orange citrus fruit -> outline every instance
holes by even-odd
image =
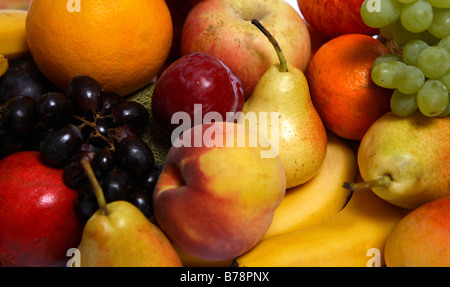
[[[105,91],[114,92],[124,96],[129,94],[149,84],[162,67],[170,51],[173,34],[172,19],[168,8],[164,0],[91,0],[65,1],[33,0],[29,8],[26,24],[26,36],[30,51],[37,65],[44,75],[59,88],[65,90],[70,80],[74,77],[80,75],[90,76],[99,82]]]
[[[370,36],[362,34],[346,34],[332,39],[319,48],[312,58],[305,74],[310,87],[312,101],[324,124],[327,128],[339,136],[351,140],[361,140],[363,136],[372,123],[382,115],[390,110],[390,98],[392,94],[392,90],[381,88],[372,81],[371,76],[372,64],[377,57],[390,51],[378,40]]]

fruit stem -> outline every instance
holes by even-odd
[[[383,176],[373,180],[365,182],[360,182],[354,183],[344,182],[343,187],[352,191],[358,191],[370,189],[376,187],[388,187],[392,180],[391,176],[387,175],[383,175]]]
[[[287,63],[283,53],[277,41],[276,40],[266,28],[256,19],[252,19],[251,23],[257,27],[269,40],[274,47],[277,53],[280,63],[280,71],[283,72],[288,72]]]
[[[72,116],[83,123],[76,127],[81,131],[85,126],[90,126],[93,130],[94,131],[90,133],[90,136],[88,140],[89,142],[89,139],[95,137],[103,139],[109,146],[109,149],[113,151],[116,149],[112,140],[102,135],[98,129],[96,124],[98,119],[101,117],[94,113],[95,118],[93,123],[89,121],[82,117],[76,116],[78,115],[74,115]],[[103,118],[105,117],[107,116],[103,116]]]
[[[86,158],[81,159],[81,163],[87,175],[92,187],[98,203],[100,209],[103,213],[104,215],[108,215],[107,203],[106,202],[103,191],[97,179],[89,162]]]

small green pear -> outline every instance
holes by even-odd
[[[80,254],[80,265],[83,267],[181,267],[182,265],[180,257],[171,243],[164,233],[155,225],[149,221],[141,211],[131,203],[124,201],[115,201],[107,204],[104,198],[103,192],[95,177],[93,171],[86,159],[82,161],[83,166],[93,187],[100,209],[92,215],[86,223],[83,232],[81,241],[78,247]]]
[[[361,177],[365,182],[360,183],[344,184],[347,188],[354,190],[371,188],[374,193],[385,200],[395,205],[410,209],[414,209],[430,201],[450,194],[450,117],[427,117],[418,111],[406,117],[400,117],[390,112],[384,115],[373,123],[362,139],[358,151],[358,161]]]
[[[282,52],[275,39],[257,20],[252,20],[253,24],[257,26],[268,38],[277,52],[280,63],[271,66],[259,80],[251,96],[244,104],[242,114],[237,121],[256,130],[260,136],[267,138],[281,159],[286,172],[286,187],[290,188],[304,183],[316,175],[326,155],[327,141],[326,131],[322,121],[311,101],[308,83],[304,75],[300,70],[286,62]]]

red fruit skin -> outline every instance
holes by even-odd
[[[191,125],[199,124],[195,122],[196,118],[202,120],[204,115],[210,112],[214,112],[219,113],[223,121],[227,120],[228,113],[234,113],[242,111],[244,100],[244,92],[242,82],[224,63],[214,56],[200,52],[193,52],[182,57],[170,65],[163,73],[156,84],[152,98],[152,111],[156,122],[169,131],[171,131],[178,127],[179,123],[171,124],[172,116],[178,112],[185,112],[190,115]],[[202,104],[202,114],[195,116],[196,112],[194,109],[195,104]]]
[[[68,249],[77,247],[81,239],[83,225],[74,208],[74,202],[76,191],[67,187],[62,180],[63,169],[58,169],[47,165],[41,161],[39,152],[33,151],[25,151],[13,154],[4,158],[0,162],[0,266],[34,267],[65,266],[70,257],[65,256]]]
[[[350,34],[354,33],[372,35],[379,34],[379,29],[372,28],[366,25],[362,20],[360,12],[361,7],[364,0],[297,0],[298,5],[301,13],[307,22],[323,35],[333,38],[345,34]]]

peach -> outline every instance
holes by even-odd
[[[450,196],[445,196],[431,201],[413,210],[399,222],[387,239],[385,250],[385,256],[386,266],[391,267],[398,267],[402,266],[407,267],[450,267]]]
[[[267,139],[263,138],[256,139],[256,133],[242,125],[228,122],[214,122],[216,123],[198,125],[186,131],[174,141],[168,154],[161,174],[154,191],[154,205],[155,217],[160,227],[180,250],[200,259],[216,261],[234,258],[247,251],[258,243],[270,226],[275,210],[284,197],[286,186],[285,172],[279,156],[275,153],[272,157],[263,156],[265,151],[271,147]]]

